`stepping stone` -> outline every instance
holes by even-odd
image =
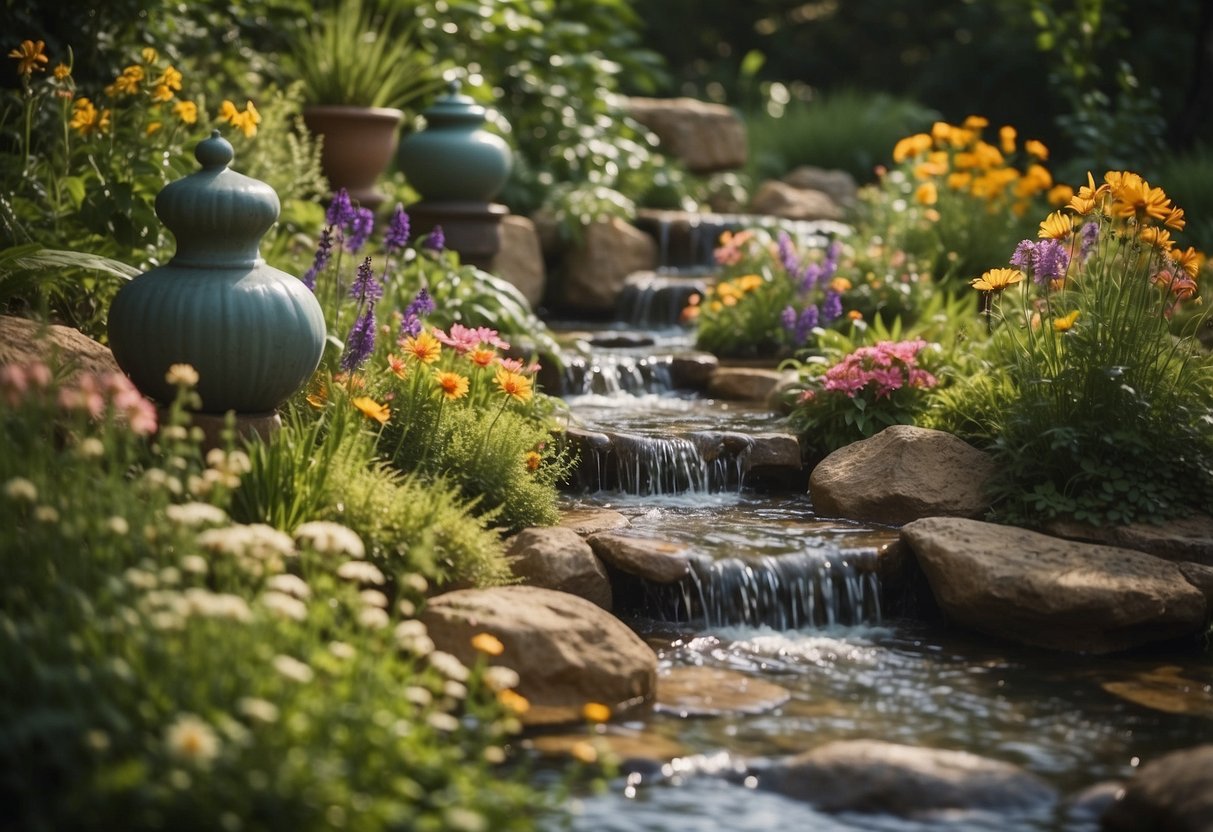
[[[678,582],[690,573],[690,564],[685,545],[652,538],[631,536],[606,532],[588,537],[588,543],[596,555],[604,562],[622,571],[655,583],[666,584]]]
[[[736,671],[719,668],[693,667],[676,667],[658,677],[656,699],[653,710],[685,717],[705,717],[738,714],[757,714],[772,710],[786,703],[791,697],[790,691],[780,686]]]
[[[601,532],[610,531],[630,526],[630,521],[620,512],[601,508],[583,507],[569,509],[562,511],[559,526],[571,529],[579,535],[585,537]]]

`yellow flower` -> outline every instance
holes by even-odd
[[[44,53],[45,45],[44,40],[33,41],[28,39],[23,41],[19,47],[9,51],[8,56],[18,61],[18,75],[29,76],[35,71],[44,71],[46,67],[42,66],[50,61]]]
[[[156,79],[155,84],[167,87],[171,90],[181,90],[183,77],[181,72],[169,64],[164,70],[162,74]]]
[[[764,282],[763,278],[756,274],[749,274],[738,278],[735,282],[739,289],[743,292],[750,292],[755,290],[762,286]]]
[[[1168,252],[1173,248],[1174,243],[1170,236],[1170,232],[1166,228],[1162,228],[1151,226],[1141,228],[1139,236],[1140,241],[1145,245],[1149,245],[1162,251]]]
[[[145,135],[149,136],[159,131],[163,126],[160,121],[153,121],[148,124],[145,129]]]
[[[858,321],[863,319],[863,314],[861,311],[852,309],[847,314],[848,319],[852,321]]]
[[[141,51],[141,57],[145,64],[154,64],[158,59],[158,53],[156,49],[152,47],[144,47]]]
[[[181,100],[176,103],[173,108],[173,112],[184,124],[191,125],[196,124],[198,111],[196,103],[188,100]]]
[[[971,185],[973,178],[971,173],[961,171],[957,171],[948,175],[946,183],[949,188],[956,191],[964,191]]]
[[[598,761],[598,752],[593,743],[587,740],[577,741],[569,750],[570,755],[583,764],[591,765]]]
[[[415,336],[411,336],[405,339],[401,346],[406,354],[423,364],[432,364],[439,358],[441,351],[441,344],[431,333],[424,331]]]
[[[917,188],[914,195],[915,202],[921,205],[933,205],[937,203],[938,199],[938,191],[935,183],[931,181],[927,181],[920,184]]]
[[[1170,258],[1174,261],[1179,268],[1186,272],[1188,276],[1194,280],[1199,272],[1202,258],[1200,252],[1195,248],[1190,246],[1186,250],[1172,249],[1169,253]]]
[[[988,126],[989,122],[985,117],[974,115],[969,115],[964,121],[962,125],[965,129],[978,131]]]
[[[110,122],[110,113],[108,109],[98,111],[89,99],[83,97],[76,100],[73,105],[73,113],[68,126],[83,136],[103,133],[108,130]]]
[[[1011,286],[1025,280],[1024,272],[1009,268],[996,268],[985,272],[982,277],[971,280],[972,287],[981,291],[1000,292]]]
[[[160,103],[170,101],[174,96],[174,92],[166,84],[158,84],[154,86],[150,97],[153,102]]]
[[[1062,184],[1058,184],[1049,189],[1046,198],[1050,205],[1057,207],[1062,207],[1070,204],[1074,196],[1074,189],[1068,185]]]
[[[381,424],[385,424],[388,420],[390,416],[390,409],[387,405],[379,404],[369,397],[355,397],[352,401],[353,406],[369,418]]]
[[[1049,156],[1049,152],[1046,146],[1041,142],[1037,140],[1029,140],[1024,143],[1024,148],[1025,152],[1034,157],[1043,161],[1047,160]]]
[[[1040,224],[1038,237],[1044,239],[1062,239],[1070,236],[1073,231],[1073,221],[1070,215],[1055,210]]]
[[[469,388],[469,379],[454,372],[441,372],[436,375],[435,379],[441,390],[443,396],[449,400],[456,400],[465,396]]]
[[[53,75],[57,80],[62,81],[66,80],[71,74],[71,68],[67,65],[59,62],[53,70]]]
[[[387,359],[388,365],[390,372],[398,378],[403,379],[407,376],[408,370],[404,360],[395,354],[388,354]]]
[[[840,294],[850,290],[853,287],[851,281],[844,277],[834,277],[829,284],[831,290]]]
[[[522,695],[511,689],[504,689],[497,693],[498,701],[508,710],[519,715],[526,713],[530,707],[529,701]]]
[[[1080,314],[1079,310],[1074,310],[1062,317],[1053,319],[1053,327],[1055,332],[1064,332],[1070,330],[1073,326]]]
[[[508,371],[504,368],[498,368],[494,378],[494,381],[504,394],[524,403],[532,398],[532,383],[530,379],[520,374]]]
[[[247,99],[245,110],[241,111],[229,100],[224,100],[221,105],[219,117],[238,129],[249,139],[256,134],[261,118],[252,101]]]
[[[607,705],[596,702],[588,702],[583,706],[582,713],[583,717],[588,721],[601,723],[609,720],[611,716],[611,709]]]
[[[1173,206],[1167,216],[1163,220],[1163,224],[1169,228],[1178,231],[1182,231],[1186,225],[1186,221],[1184,217],[1185,211],[1181,208]]]
[[[487,632],[481,632],[472,637],[471,642],[474,649],[487,655],[492,656],[500,656],[504,651],[504,646],[500,640],[492,634]]]
[[[896,143],[893,150],[893,159],[895,163],[900,163],[925,153],[932,146],[932,137],[924,132],[903,138]]]
[[[144,71],[142,67],[137,65],[132,65],[125,68],[115,81],[106,87],[104,91],[111,97],[132,94],[138,92],[140,84],[144,78]]]
[[[1014,127],[1007,125],[1000,128],[999,134],[1000,140],[1000,147],[1003,153],[1008,155],[1014,152],[1016,148],[1017,131]]]
[[[541,455],[535,451],[530,451],[526,454],[525,463],[527,470],[532,472],[538,469],[542,461]]]

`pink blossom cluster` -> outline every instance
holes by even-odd
[[[510,347],[509,343],[501,339],[497,331],[487,327],[470,328],[458,323],[452,323],[448,333],[438,329],[433,330],[434,336],[442,343],[454,349],[456,353],[461,355],[467,352],[474,350],[482,344],[486,344],[506,351]]]
[[[92,419],[99,419],[111,412],[137,435],[149,435],[157,429],[157,413],[154,405],[140,393],[126,376],[118,372],[80,374],[74,381],[59,388],[57,396],[58,405],[64,410],[86,412]],[[41,361],[27,365],[8,364],[0,366],[0,396],[8,405],[16,407],[29,394],[50,389],[53,373]]]
[[[920,340],[897,342],[883,341],[869,347],[861,347],[830,368],[824,375],[823,390],[843,393],[852,399],[865,389],[874,392],[877,399],[889,396],[895,391],[904,387],[928,389],[939,383],[931,373],[916,366],[917,354],[928,345],[926,341]]]

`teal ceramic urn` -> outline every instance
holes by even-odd
[[[470,97],[459,93],[460,83],[452,80],[447,93],[422,113],[426,122],[425,128],[411,134],[400,143],[397,161],[409,184],[416,189],[426,202],[448,202],[452,201],[489,202],[497,195],[505,184],[512,166],[512,153],[503,138],[483,129],[487,111]]]
[[[321,360],[326,334],[322,310],[312,292],[298,279],[268,265],[259,255],[259,241],[277,219],[281,203],[269,185],[227,169],[233,158],[232,146],[215,131],[198,145],[194,154],[203,169],[166,186],[156,197],[155,212],[176,238],[177,250],[171,261],[134,278],[116,294],[107,319],[110,345],[117,363],[143,393],[163,405],[172,401],[177,391],[164,380],[170,366],[181,363],[192,365],[200,376],[197,388],[203,413],[265,414],[272,411],[307,381]]]

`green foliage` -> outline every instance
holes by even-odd
[[[309,104],[400,108],[435,91],[441,83],[443,67],[414,42],[416,23],[405,24],[394,7],[376,0],[344,0],[321,6],[316,12],[313,23],[299,34],[291,49],[294,73],[302,82],[304,99]]]
[[[867,93],[852,89],[841,89],[808,99],[791,99],[787,85],[774,81],[769,88],[765,109],[747,114],[746,126],[750,160],[748,168],[754,179],[779,178],[797,166],[806,165],[846,171],[860,183],[872,182],[877,166],[887,163],[890,148],[903,136],[928,129],[940,115],[909,100],[879,93]]]
[[[4,368],[0,376],[0,427],[11,444],[0,460],[0,647],[6,682],[0,693],[0,792],[7,818],[22,829],[221,827],[237,822],[265,828],[329,829],[337,817],[353,829],[381,829],[405,823],[431,828],[529,829],[553,805],[526,784],[526,766],[502,768],[504,745],[519,728],[503,676],[481,662],[468,669],[436,652],[411,614],[426,586],[416,575],[382,572],[363,559],[359,537],[332,523],[309,522],[288,535],[261,525],[232,524],[223,508],[249,462],[241,452],[214,448],[204,456],[182,410],[190,395],[185,389],[154,439],[155,409],[120,376],[82,376],[69,382],[43,365]]]
[[[1187,152],[1167,155],[1160,161],[1155,179],[1174,199],[1176,203],[1184,206],[1188,220],[1184,230],[1184,237],[1201,251],[1208,252],[1213,251],[1213,142],[1199,145]]]

